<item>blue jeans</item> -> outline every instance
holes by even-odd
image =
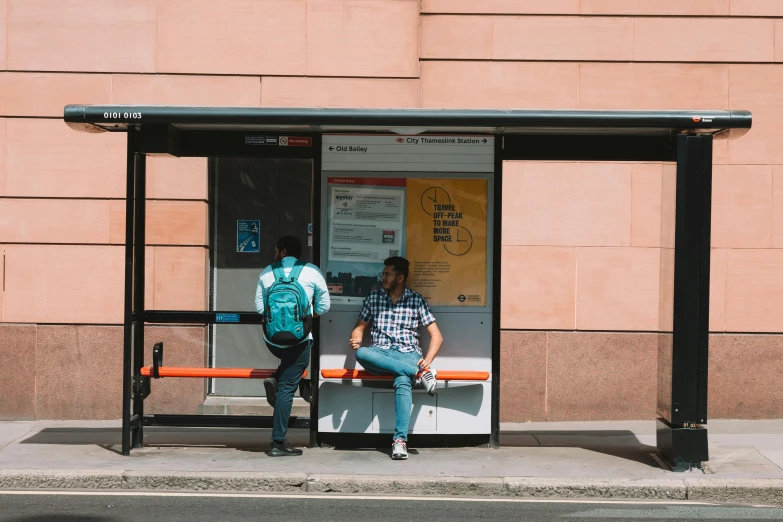
[[[419,370],[417,363],[421,355],[415,351],[403,353],[393,346],[389,349],[382,349],[377,346],[359,348],[356,352],[356,360],[370,373],[376,375],[394,375],[395,403],[395,431],[393,439],[407,440],[412,404],[412,384]]]
[[[280,364],[274,376],[278,381],[278,388],[273,417],[272,441],[281,442],[285,440],[294,396],[303,374],[309,363],[313,340],[307,340],[299,344],[288,348],[280,348],[268,345],[266,346],[272,354],[281,360]]]

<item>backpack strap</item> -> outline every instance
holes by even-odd
[[[281,262],[276,262],[271,266],[275,279],[275,281],[279,281],[285,279],[285,276]]]
[[[302,262],[302,261],[298,259],[293,266],[289,275],[289,280],[293,282],[297,280],[300,274],[306,263]]]
[[[289,275],[289,281],[293,282],[298,280],[299,276],[306,264],[306,263],[298,259],[297,259]],[[312,304],[308,301],[306,307],[303,307],[301,311],[302,315],[309,315]]]

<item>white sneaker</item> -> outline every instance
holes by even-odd
[[[416,385],[421,385],[432,397],[435,393],[437,384],[436,375],[436,370],[432,369],[422,369],[417,376]]]
[[[392,449],[392,460],[404,460],[408,459],[407,446],[406,442],[401,439],[397,439],[393,441]]]

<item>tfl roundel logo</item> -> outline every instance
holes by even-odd
[[[699,116],[694,116],[693,115],[692,120],[697,123],[701,121],[702,118]]]
[[[465,302],[466,300],[466,296],[463,294],[462,294],[458,296],[458,300],[461,302]]]

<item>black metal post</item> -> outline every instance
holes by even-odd
[[[670,368],[670,375],[659,375],[659,414],[657,444],[675,471],[683,471],[699,466],[708,459],[707,430],[702,426],[707,420],[707,378],[708,362],[711,190],[712,186],[712,135],[692,136],[680,135],[677,139],[677,155],[673,314],[671,348],[659,354],[659,363],[664,362],[663,372]]]
[[[133,233],[136,138],[136,132],[131,128],[127,133],[126,174],[126,225],[125,248],[125,269],[123,335],[123,361],[122,370],[123,374],[122,435],[122,454],[126,456],[130,455],[131,441],[131,417],[133,413],[131,407],[131,392],[133,384],[132,373],[132,346],[134,317],[133,316]]]
[[[133,413],[141,420],[144,416],[144,406],[142,392],[141,369],[144,364],[144,323],[145,301],[145,247],[146,243],[145,234],[146,170],[146,154],[138,153],[136,160],[135,208],[134,225],[134,299],[136,317],[133,340],[133,383],[134,387],[133,404]],[[143,444],[143,430],[144,424],[140,421],[133,427],[132,448],[141,448]]]
[[[501,372],[500,363],[500,332],[501,252],[502,202],[503,136],[495,136],[495,158],[493,202],[493,264],[491,268],[492,278],[492,348],[491,419],[490,447],[499,448],[499,418],[500,396],[500,376]]]
[[[321,200],[322,138],[323,134],[318,134],[313,137],[313,159],[312,164],[313,168],[312,183],[312,206],[311,213],[313,245],[312,251],[313,263],[320,267],[321,257],[320,247],[321,215],[322,204]],[[320,447],[320,440],[318,432],[318,387],[320,380],[320,321],[317,321],[313,332],[314,340],[313,349],[311,353],[310,375],[312,394],[310,406],[310,447]]]

